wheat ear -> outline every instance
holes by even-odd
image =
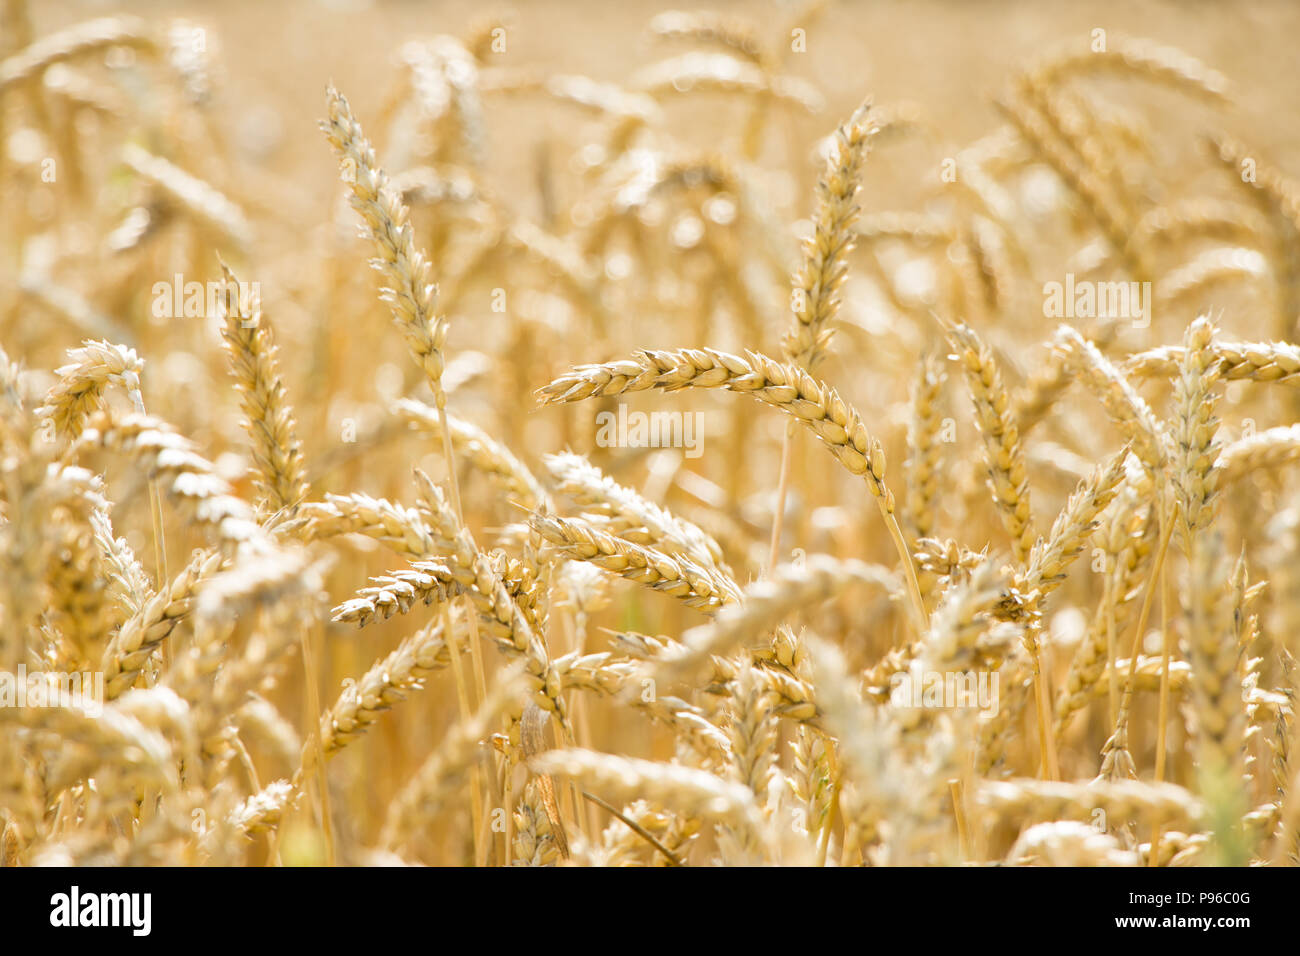
[[[675,808],[681,813],[727,823],[757,832],[763,829],[760,813],[749,788],[742,784],[720,778],[712,773],[687,767],[572,748],[544,752],[529,760],[530,768],[536,772],[574,779],[584,786],[624,801],[640,797]]]
[[[712,610],[737,599],[738,592],[733,582],[713,569],[699,565],[683,555],[673,556],[620,538],[584,521],[544,515],[533,515],[532,526],[565,556],[590,562],[606,570],[674,597],[691,607]]]
[[[567,709],[561,693],[560,681],[542,640],[517,602],[510,594],[489,558],[480,551],[468,530],[461,525],[440,487],[417,469],[416,476],[420,485],[422,510],[430,519],[440,548],[453,559],[447,563],[454,579],[464,591],[477,613],[479,619],[504,653],[525,659],[527,677],[532,683],[538,706],[555,714],[563,727],[568,728]]]
[[[912,392],[912,414],[908,433],[909,457],[906,463],[908,476],[906,509],[911,528],[917,539],[926,539],[934,533],[938,507],[938,495],[942,454],[939,438],[942,393],[945,377],[942,365],[935,355],[926,355],[920,364]]]
[[[975,408],[977,424],[984,439],[990,484],[999,513],[1011,537],[1015,558],[1022,566],[1027,560],[1036,538],[1031,510],[1024,452],[1017,426],[1011,415],[1010,399],[991,351],[971,328],[959,324],[948,333],[960,352]]]
[[[269,326],[265,324],[259,302],[251,301],[231,270],[222,263],[226,291],[221,303],[222,334],[233,374],[242,396],[245,424],[253,443],[253,458],[258,471],[257,485],[269,510],[275,512],[292,509],[306,498],[308,491],[300,445],[295,433],[295,423],[280,376],[276,348]]]
[[[558,490],[583,507],[585,512],[606,518],[605,527],[612,532],[635,543],[650,546],[669,554],[682,553],[696,563],[714,569],[729,578],[730,574],[723,560],[722,549],[716,540],[691,522],[676,516],[631,489],[619,484],[582,456],[567,452],[544,457],[545,466],[557,482]]]
[[[1226,381],[1246,380],[1300,387],[1300,346],[1286,342],[1233,342],[1215,341],[1210,347],[1218,373]],[[1168,377],[1176,374],[1185,351],[1185,346],[1163,346],[1136,354],[1127,360],[1123,367],[1125,372],[1136,377]]]
[[[140,17],[122,16],[90,20],[41,38],[0,63],[0,94],[8,87],[34,81],[53,65],[110,47],[126,47],[152,54],[158,53],[158,44],[147,24]]]
[[[832,332],[831,324],[838,309],[838,293],[847,274],[847,261],[854,239],[854,224],[859,211],[856,201],[862,167],[871,137],[877,129],[869,120],[870,102],[861,104],[836,132],[833,147],[818,186],[813,235],[804,244],[802,265],[794,276],[794,325],[781,342],[788,361],[811,371],[820,363]]]
[[[744,357],[711,349],[667,351],[640,351],[631,359],[602,365],[580,366],[541,389],[543,403],[569,403],[597,395],[608,396],[654,388],[669,391],[687,388],[720,388],[748,395],[789,415],[810,429],[852,474],[862,477],[881,511],[907,576],[918,627],[923,632],[927,618],[914,565],[895,516],[894,496],[885,483],[885,453],[879,441],[870,435],[860,415],[829,386],[818,382],[796,366],[784,365],[758,353],[748,352]]]
[[[456,520],[463,525],[464,520],[450,428],[446,418],[446,394],[443,381],[447,324],[436,310],[437,291],[428,257],[416,247],[409,212],[378,162],[374,151],[345,98],[331,85],[327,92],[327,118],[320,126],[340,159],[341,178],[349,186],[351,206],[360,216],[378,253],[371,263],[387,282],[382,293],[416,363],[426,375],[440,417],[444,461]],[[486,680],[477,640],[477,618],[470,616],[471,658],[480,699],[486,694]],[[459,689],[465,684],[458,653],[453,650],[452,661]],[[461,721],[469,720],[468,700],[461,694]],[[473,783],[476,805],[479,788],[476,770]],[[455,634],[449,631],[447,639],[455,641]]]
[[[737,603],[721,611],[712,622],[687,631],[678,644],[656,658],[652,676],[659,680],[669,681],[684,676],[712,656],[727,654],[740,643],[760,637],[786,617],[800,608],[812,606],[845,590],[853,583],[869,583],[882,587],[892,595],[901,590],[901,581],[884,568],[849,560],[837,560],[814,554],[800,565],[781,565],[770,576],[749,585],[739,597]],[[792,669],[797,662],[791,659],[781,662]]]
[[[526,465],[515,456],[505,445],[493,438],[482,429],[449,413],[443,414],[423,403],[412,399],[398,399],[394,407],[397,414],[414,426],[441,440],[444,423],[450,429],[453,449],[476,469],[486,475],[513,501],[528,511],[550,506],[549,494]]]
[[[110,382],[119,383],[126,391],[137,411],[143,411],[140,377],[144,363],[132,349],[102,341],[87,340],[81,348],[68,351],[71,363],[54,370],[59,379],[46,396],[44,404],[36,410],[36,414],[52,423],[56,433],[77,438],[91,414],[102,407],[102,393]]]
[[[192,609],[200,583],[216,571],[221,562],[221,555],[214,553],[202,553],[158,593],[150,597],[119,630],[105,649],[100,666],[105,675],[105,696],[109,699],[116,698],[131,688],[148,663],[150,656],[160,643],[169,636],[177,624]]]

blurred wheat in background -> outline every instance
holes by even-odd
[[[1300,34],[1300,11],[1286,4],[1140,5],[757,3],[679,10],[572,2],[478,14],[456,3],[127,4],[124,13],[3,0],[0,24],[0,848],[3,865],[988,865],[1144,866],[1294,864],[1300,859],[1300,766],[1295,759],[1300,550],[1300,203],[1293,90],[1279,66]]]

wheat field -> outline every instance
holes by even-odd
[[[84,5],[2,0],[0,31],[0,865],[839,866],[1285,866],[1300,863],[1300,770],[1294,714],[1300,629],[1300,133],[1285,69],[1300,19],[1292,5],[1027,4],[752,2],[670,9],[654,3],[475,6],[381,2]]]

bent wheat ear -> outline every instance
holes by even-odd
[[[1149,783],[1130,780],[1112,782],[1098,781],[1085,784],[1030,780],[987,781],[980,788],[976,801],[987,812],[998,818],[1024,820],[1071,819],[1090,822],[1099,807],[1109,818],[1117,820],[1144,819],[1178,826],[1189,825],[1194,827],[1205,818],[1204,804],[1185,788],[1169,783]]]
[[[112,47],[128,47],[154,55],[159,52],[159,46],[147,23],[138,17],[122,16],[90,20],[42,38],[0,63],[0,94],[8,87],[33,81],[54,65]]]
[[[1256,471],[1277,467],[1300,460],[1300,424],[1268,429],[1225,445],[1218,460],[1222,483],[1226,485]]]
[[[656,35],[667,39],[686,40],[716,45],[732,51],[759,66],[770,67],[775,58],[762,39],[755,24],[741,17],[729,16],[711,11],[666,11],[657,15],[650,21],[649,28]]]
[[[226,821],[237,833],[252,834],[266,831],[279,825],[283,812],[293,804],[296,794],[294,785],[288,780],[278,780],[242,801],[227,817]],[[214,828],[209,835],[215,837],[219,832]]]
[[[777,101],[814,114],[822,108],[823,100],[816,88],[802,80],[788,75],[770,75],[755,65],[725,54],[696,51],[653,64],[633,75],[632,84],[640,90],[655,96],[686,92],[713,92],[753,96],[757,95],[770,96]]]
[[[108,699],[116,698],[131,688],[147,664],[154,649],[171,634],[180,619],[191,612],[200,583],[216,571],[222,560],[218,553],[207,553],[198,557],[157,594],[150,597],[122,627],[105,650],[100,666],[105,676],[105,694]]]
[[[1170,270],[1161,280],[1155,291],[1157,301],[1170,309],[1200,293],[1219,288],[1237,281],[1261,280],[1269,277],[1270,268],[1264,255],[1252,249],[1238,247],[1210,249],[1178,269]]]
[[[643,711],[651,718],[671,727],[701,753],[725,758],[728,746],[725,734],[706,717],[701,709],[679,698],[661,694],[645,694],[640,670],[634,660],[615,658],[609,651],[581,656],[574,653],[556,659],[555,664],[566,688],[582,689],[614,697]]]
[[[635,544],[607,533],[586,522],[544,515],[533,515],[532,527],[569,557],[591,562],[607,570],[677,598],[688,606],[710,611],[737,600],[738,592],[731,580],[712,569],[697,564],[683,556],[671,556],[655,549]]]
[[[1227,381],[1246,380],[1273,383],[1300,388],[1300,345],[1284,342],[1230,342],[1216,341],[1208,347],[1216,361],[1218,374]],[[1135,377],[1166,377],[1176,374],[1185,351],[1184,346],[1165,346],[1139,353],[1125,361],[1124,370]]]
[[[1066,48],[1048,53],[1030,67],[1029,72],[1044,82],[1059,82],[1069,76],[1110,72],[1136,76],[1172,86],[1184,92],[1221,101],[1227,98],[1229,87],[1227,78],[1192,56],[1174,47],[1160,45],[1142,38],[1119,35],[1108,35],[1104,50],[1072,43]]]
[[[751,350],[743,356],[707,349],[642,350],[628,360],[601,365],[579,366],[539,390],[543,404],[568,403],[596,396],[612,396],[654,388],[669,392],[689,388],[720,388],[750,396],[795,418],[814,432],[851,473],[865,478],[872,493],[889,513],[894,512],[894,497],[884,483],[885,458],[882,446],[867,431],[860,415],[843,401],[831,387],[819,382],[794,365],[785,365]]]
[[[104,509],[98,509],[90,514],[90,524],[102,558],[111,570],[110,589],[130,614],[136,614],[153,593],[152,585],[125,538],[116,537],[108,511]]]
[[[104,773],[97,783],[101,793],[129,803],[136,787],[156,787],[164,794],[173,793],[178,787],[176,766],[171,745],[163,734],[148,727],[116,705],[111,705],[96,713],[82,706],[0,707],[0,723],[19,725],[56,734],[65,746],[63,756],[46,781],[55,792],[93,774]],[[101,754],[113,754],[115,759],[107,763],[101,760]],[[46,691],[57,695],[57,687]],[[33,677],[46,678],[45,673]]]
[[[819,382],[796,366],[784,365],[751,350],[744,357],[707,348],[671,351],[640,351],[630,360],[600,365],[580,366],[539,390],[544,404],[573,402],[595,396],[609,396],[655,388],[669,392],[685,388],[721,388],[750,396],[789,415],[811,430],[852,474],[862,477],[882,512],[909,581],[917,629],[923,631],[927,617],[913,563],[895,516],[895,499],[885,482],[885,456],[882,444],[868,432],[860,415],[829,386]]]
[[[883,588],[892,595],[902,591],[902,581],[883,568],[850,560],[837,560],[814,554],[802,565],[781,565],[769,576],[750,585],[739,595],[737,603],[722,610],[712,622],[687,631],[679,644],[655,658],[652,674],[656,679],[667,681],[682,677],[713,655],[724,655],[746,640],[761,639],[769,629],[800,608],[815,604],[845,590],[853,583],[870,583]]]
[[[180,208],[194,217],[208,229],[220,232],[244,250],[251,246],[255,238],[253,227],[240,207],[216,188],[180,168],[165,158],[153,154],[132,142],[123,148],[122,159],[135,172],[156,186],[174,200]]]
[[[1013,395],[1012,414],[1023,436],[1045,418],[1051,409],[1064,394],[1071,383],[1066,351],[1057,344],[1049,343],[1049,348],[1043,360],[1031,373],[1026,381]]]
[[[402,642],[393,653],[379,660],[353,685],[347,688],[320,719],[321,746],[327,756],[363,734],[379,717],[381,713],[405,697],[406,692],[420,688],[426,676],[450,665],[450,650],[443,636],[441,623],[437,622],[426,626]]]
[[[497,441],[477,426],[446,413],[446,427],[450,431],[452,444],[457,454],[488,476],[520,506],[529,510],[550,506],[549,495],[531,471],[503,444]],[[408,422],[434,436],[441,437],[443,433],[442,421],[438,411],[420,402],[410,399],[399,399],[395,406],[396,412]]]
[[[562,749],[544,752],[529,760],[529,766],[535,772],[570,778],[586,786],[620,800],[643,798],[675,808],[685,814],[732,824],[757,833],[763,831],[761,816],[750,789],[742,784],[726,780],[705,771],[681,766],[578,749]]]
[[[480,551],[471,534],[460,522],[439,486],[417,468],[416,477],[420,487],[422,512],[430,519],[439,547],[453,558],[447,565],[454,580],[469,598],[487,632],[495,639],[500,650],[510,656],[524,658],[526,678],[531,682],[538,706],[556,715],[562,727],[568,728],[567,706],[561,692],[561,682],[545,646],[529,616],[510,593],[490,558]]]
[[[1053,524],[1047,538],[1038,540],[1031,551],[1025,573],[1018,579],[1017,586],[1024,591],[1037,591],[1040,598],[1060,585],[1071,562],[1078,556],[1102,513],[1118,493],[1126,475],[1126,463],[1130,450],[1125,447],[1080,483]]]
[[[451,656],[439,623],[425,628],[404,642],[389,656],[377,662],[357,683],[343,692],[333,706],[323,714],[319,725],[320,753],[327,758],[358,737],[395,701],[402,699],[405,691],[417,688],[428,673],[449,665]],[[316,754],[315,743],[309,741],[302,749],[300,766],[290,780],[275,781],[241,803],[225,820],[237,833],[250,834],[273,829],[279,825],[284,811],[296,805],[302,795],[302,787]]]
[[[1015,82],[1013,94],[999,98],[996,105],[1031,147],[1061,178],[1077,196],[1096,222],[1114,251],[1124,257],[1125,264],[1134,275],[1149,277],[1149,266],[1130,241],[1131,227],[1130,203],[1098,172],[1096,151],[1083,148],[1072,133],[1072,125],[1061,117],[1062,103],[1038,76],[1026,75]]]
[[[1115,837],[1098,831],[1095,826],[1075,821],[1055,821],[1036,824],[1026,829],[1007,853],[1006,861],[1014,865],[1083,866],[1140,866],[1139,854],[1122,849]]]
[[[216,474],[213,465],[197,454],[188,440],[179,435],[165,422],[152,416],[132,414],[113,420],[101,412],[82,434],[69,453],[74,458],[86,448],[98,445],[130,454],[143,464],[151,476],[159,479],[164,490],[184,506],[195,520],[211,527],[224,543],[233,548],[244,544],[259,546],[266,542],[266,534],[255,522],[251,508],[242,499],[235,497],[227,483]]]
[[[1168,436],[1164,427],[1146,402],[1122,373],[1097,348],[1068,326],[1062,326],[1057,331],[1056,340],[1069,351],[1074,366],[1084,373],[1087,383],[1098,396],[1107,412],[1133,445],[1134,451],[1153,474],[1161,476],[1168,451]]]
[[[448,586],[456,588],[454,576],[446,566],[432,562],[416,562],[409,568],[371,579],[375,585],[359,590],[359,596],[335,608],[332,620],[357,624],[362,627],[376,618],[386,619],[395,613],[406,613],[418,602],[428,605],[436,602],[445,603],[449,596]]]
[[[437,546],[432,533],[417,510],[383,499],[377,499],[361,493],[348,495],[327,495],[325,502],[306,502],[299,510],[299,515],[308,521],[302,535],[307,541],[351,533],[357,533],[385,543],[398,552],[416,558],[426,558],[436,553]]]
[[[716,569],[729,577],[720,547],[716,540],[691,522],[673,515],[631,489],[617,483],[584,457],[569,452],[545,457],[545,465],[557,482],[559,491],[567,495],[587,511],[608,518],[609,530],[636,543],[654,547],[667,553],[682,552],[699,564]]]
[[[140,377],[144,364],[133,349],[101,341],[87,340],[81,348],[68,351],[72,363],[54,370],[60,381],[47,394],[44,404],[35,413],[52,421],[57,433],[77,438],[90,415],[101,407],[103,390],[111,381],[120,384],[127,392],[137,412],[143,412]]]

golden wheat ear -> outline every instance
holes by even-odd
[[[256,483],[262,495],[263,508],[271,513],[292,512],[308,495],[301,446],[296,435],[296,426],[280,374],[277,350],[270,327],[262,312],[258,294],[239,280],[226,264],[221,262],[225,291],[220,304],[221,330],[231,370],[241,395],[246,428],[252,441],[254,463],[257,469]]]

